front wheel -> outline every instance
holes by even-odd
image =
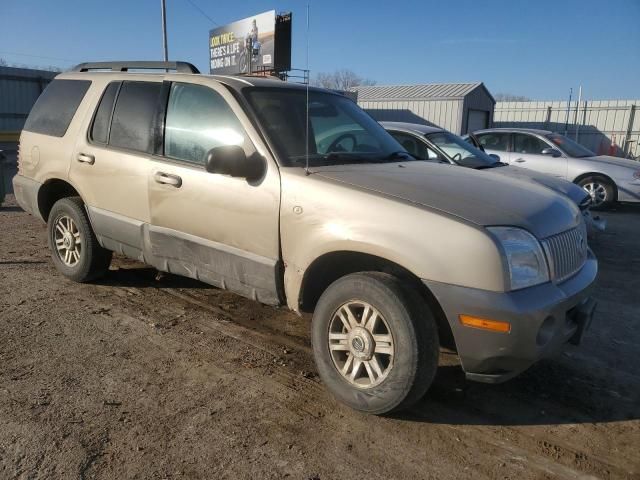
[[[55,267],[65,276],[77,282],[87,282],[100,277],[106,273],[111,262],[112,252],[101,247],[93,231],[82,201],[79,197],[62,198],[54,204],[48,218],[48,240]]]
[[[606,178],[599,176],[589,176],[579,181],[578,183],[591,197],[591,207],[594,209],[604,209],[608,208],[614,204],[616,200],[615,189],[614,185]]]
[[[382,414],[410,407],[423,396],[431,384],[437,369],[439,349],[438,333],[434,319],[425,303],[416,292],[394,276],[376,272],[368,272],[348,275],[337,280],[323,293],[315,309],[312,324],[312,341],[314,354],[320,376],[327,387],[337,399],[357,410],[374,414]]]

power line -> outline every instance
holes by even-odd
[[[212,23],[217,26],[220,26],[220,24],[214,20],[208,15],[196,4],[191,0],[187,0],[187,2],[193,6],[197,11],[205,17]]]

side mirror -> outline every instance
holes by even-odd
[[[540,152],[542,153],[540,154],[547,155],[554,157],[554,158],[562,156],[561,152],[558,150],[554,148],[549,147],[544,149]]]
[[[490,157],[496,161],[496,162],[500,162],[500,157],[498,155],[494,154],[489,154],[489,158]]]
[[[207,172],[243,178],[250,180],[258,180],[264,175],[266,168],[266,164],[263,158],[257,152],[253,155],[247,157],[242,147],[234,145],[215,147],[207,152],[205,167]]]

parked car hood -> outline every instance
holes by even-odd
[[[577,158],[577,160],[584,161],[584,160],[607,164],[622,167],[626,167],[631,168],[635,170],[640,170],[640,162],[634,160],[611,156],[601,155],[602,156],[584,157]]]
[[[481,226],[504,225],[517,226],[528,230],[539,238],[544,238],[561,232],[573,227],[579,222],[580,212],[574,204],[564,197],[540,185],[502,175],[485,175],[481,172],[451,165],[415,161],[402,163],[347,165],[314,168],[313,174],[335,181],[340,182],[443,212]]]
[[[589,195],[586,191],[577,185],[563,179],[558,178],[542,173],[536,171],[515,166],[502,166],[481,171],[484,172],[503,175],[508,177],[537,183],[551,189],[568,197],[579,206]]]

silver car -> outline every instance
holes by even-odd
[[[591,203],[589,195],[578,186],[568,181],[545,174],[508,165],[496,154],[487,154],[456,135],[439,127],[403,122],[384,122],[380,124],[410,153],[418,159],[438,161],[483,171],[489,174],[496,174],[541,185],[567,196],[576,203],[583,213],[591,238],[599,231],[604,231],[606,224],[604,220],[592,215],[589,209]]]
[[[548,174],[568,180],[581,186],[592,196],[592,207],[607,207],[618,201],[629,202],[640,202],[640,162],[611,156],[599,156],[585,147],[562,135],[543,130],[512,128],[497,128],[476,131],[468,137],[475,145],[483,148],[487,153],[499,155],[504,162]]]

